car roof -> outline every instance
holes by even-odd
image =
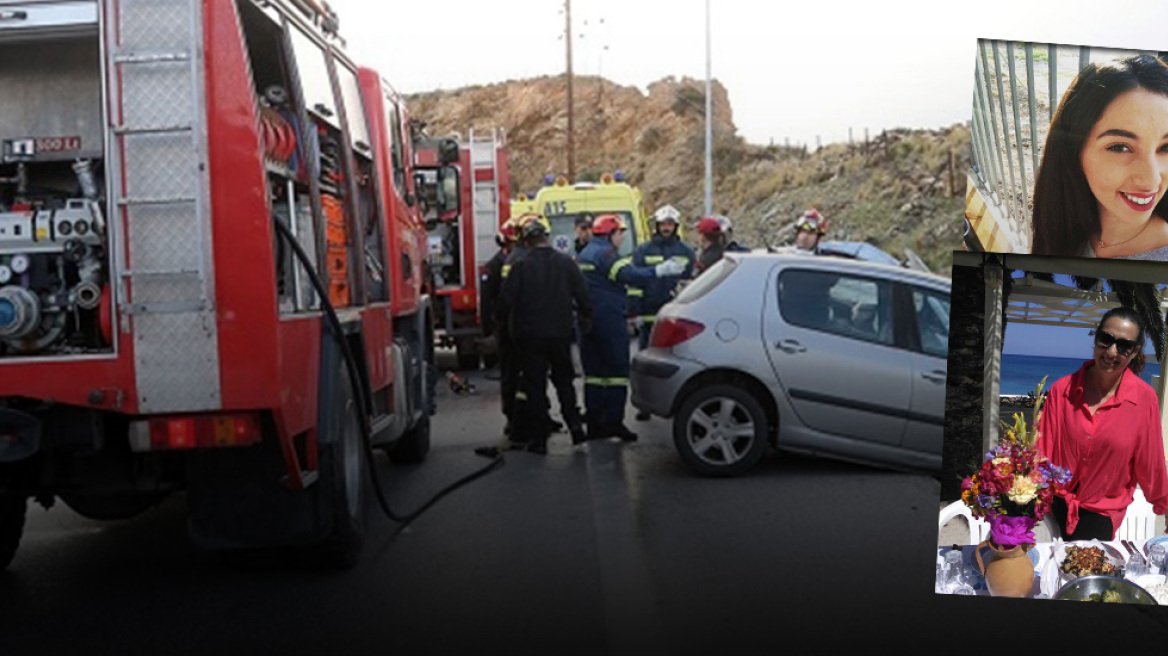
[[[820,256],[804,253],[799,253],[792,250],[781,252],[773,252],[757,249],[749,252],[726,252],[724,257],[740,262],[746,266],[767,266],[775,264],[801,266],[842,272],[867,273],[932,286],[942,285],[948,290],[951,286],[951,279],[937,274],[910,269],[897,265],[842,257]]]
[[[861,241],[820,241],[818,247],[820,251],[834,254],[838,253],[853,258],[890,264],[900,266],[901,262],[885,251],[867,242]]]

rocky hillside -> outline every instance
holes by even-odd
[[[968,167],[969,125],[957,125],[941,130],[896,130],[873,136],[869,143],[830,144],[817,151],[749,144],[736,133],[730,101],[723,86],[713,82],[715,211],[733,219],[739,240],[753,246],[789,244],[794,219],[807,207],[816,207],[833,221],[831,238],[866,240],[902,258],[907,250],[917,253],[931,268],[948,275],[950,251],[960,247],[965,174]],[[696,218],[704,205],[705,81],[669,78],[650,84],[646,93],[596,77],[574,77],[576,178],[595,181],[602,173],[619,169],[644,192],[650,210],[666,202],[677,206],[687,217]],[[536,191],[546,173],[567,173],[567,90],[564,75],[413,95],[407,99],[413,117],[427,122],[426,132],[435,136],[501,127],[506,130],[514,192]]]

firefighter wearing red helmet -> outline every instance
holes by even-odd
[[[596,217],[592,225],[593,237],[576,258],[587,282],[593,311],[591,329],[582,330],[580,352],[585,375],[585,401],[589,440],[616,436],[625,441],[637,440],[637,435],[627,428],[623,421],[627,402],[629,370],[629,341],[626,322],[627,286],[643,287],[658,277],[674,276],[684,272],[685,263],[670,259],[654,266],[634,266],[630,257],[621,257],[618,251],[625,238],[627,229],[620,215],[605,214]]]
[[[811,253],[818,253],[818,245],[821,238],[828,231],[829,223],[814,207],[806,211],[796,222],[797,231],[795,245],[799,250]]]
[[[698,261],[695,267],[696,273],[700,273],[708,269],[720,259],[724,253],[726,244],[725,235],[722,230],[722,223],[714,216],[708,216],[700,219],[697,226],[700,250],[698,256]]]

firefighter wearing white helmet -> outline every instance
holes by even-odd
[[[714,218],[718,223],[724,236],[725,242],[724,251],[729,252],[748,252],[750,249],[738,243],[733,236],[733,225],[729,218],[721,215],[715,215]]]
[[[640,321],[639,342],[642,349],[647,348],[651,329],[658,311],[672,296],[673,291],[680,280],[692,276],[695,255],[692,248],[679,239],[679,232],[681,213],[671,205],[665,205],[657,210],[653,216],[654,232],[652,239],[639,245],[633,253],[633,264],[640,267],[653,266],[672,259],[686,265],[678,275],[657,277],[644,287],[637,314]]]

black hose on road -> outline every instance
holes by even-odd
[[[277,232],[290,246],[308,275],[319,298],[330,326],[342,353],[352,388],[359,396],[356,406],[362,414],[359,421],[368,469],[379,505],[386,517],[407,526],[446,495],[503,465],[504,461],[501,453],[495,453],[488,464],[442,489],[416,510],[402,516],[392,510],[379,479],[372,444],[372,437],[367,419],[370,392],[359,374],[356,359],[343,335],[341,323],[330,301],[328,292],[306,253],[287,227],[278,220],[273,220]]]

